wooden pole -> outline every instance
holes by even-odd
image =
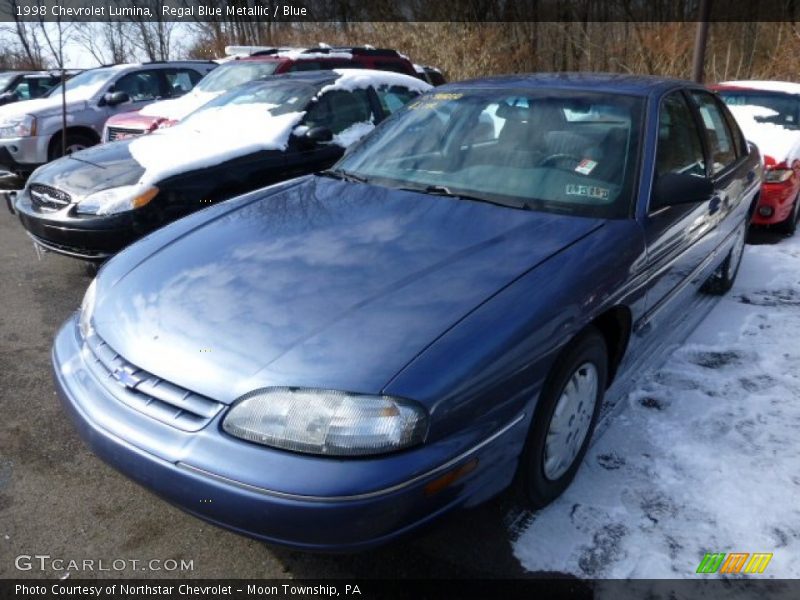
[[[692,78],[696,83],[703,83],[704,77],[704,64],[709,25],[708,19],[710,14],[711,0],[700,0],[699,11],[699,19],[697,25],[694,48]]]

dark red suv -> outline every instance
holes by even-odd
[[[103,134],[103,142],[133,137],[151,132],[160,127],[168,127],[222,93],[238,85],[270,75],[301,71],[310,71],[349,68],[364,68],[398,72],[420,78],[412,62],[406,57],[394,50],[368,47],[333,47],[326,46],[310,48],[270,48],[254,52],[248,56],[229,60],[206,76],[190,91],[180,97],[153,103],[139,111],[116,114],[106,122]]]

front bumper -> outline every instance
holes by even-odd
[[[48,162],[48,156],[49,136],[33,136],[31,137],[0,139],[0,168],[17,173],[29,173],[39,166]]]
[[[123,249],[149,231],[136,224],[133,212],[128,212],[100,217],[72,218],[68,215],[70,207],[56,211],[41,211],[34,207],[28,194],[23,191],[18,193],[13,207],[23,225],[35,243],[47,250],[64,255],[89,260],[103,260]]]
[[[85,366],[86,355],[73,315],[57,334],[53,350],[54,377],[59,396],[82,436],[98,456],[124,474],[184,510],[207,521],[267,542],[313,551],[354,551],[385,543],[420,526],[455,507],[473,505],[501,491],[511,482],[525,435],[525,418],[522,414],[487,437],[476,441],[463,433],[435,443],[382,458],[340,459],[293,454],[234,439],[220,430],[224,410],[199,431],[185,432],[147,416],[114,398],[114,381],[99,382]],[[440,477],[477,459],[477,467],[451,485],[434,493],[425,487]]]
[[[789,182],[783,183],[764,183],[762,186],[758,204],[752,218],[752,224],[759,225],[773,225],[781,223],[787,220],[793,212],[794,201],[798,194],[798,187],[796,183],[791,180]],[[762,208],[769,210],[771,214],[765,215],[760,212]]]

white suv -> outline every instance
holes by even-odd
[[[171,61],[136,64],[125,64],[96,68],[85,71],[66,82],[66,130],[63,125],[61,85],[57,86],[44,98],[14,103],[0,108],[0,169],[26,175],[37,167],[54,159],[99,143],[106,119],[120,112],[137,110],[156,100],[177,97],[190,90],[207,73],[218,65],[211,61]]]

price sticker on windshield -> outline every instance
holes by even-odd
[[[415,110],[426,109],[432,109],[437,107],[444,101],[460,99],[464,95],[461,93],[436,93],[429,96],[426,96],[408,105],[409,109]]]
[[[595,161],[587,158],[583,158],[577,165],[574,170],[579,173],[585,175],[589,175],[594,169],[599,164]]]

